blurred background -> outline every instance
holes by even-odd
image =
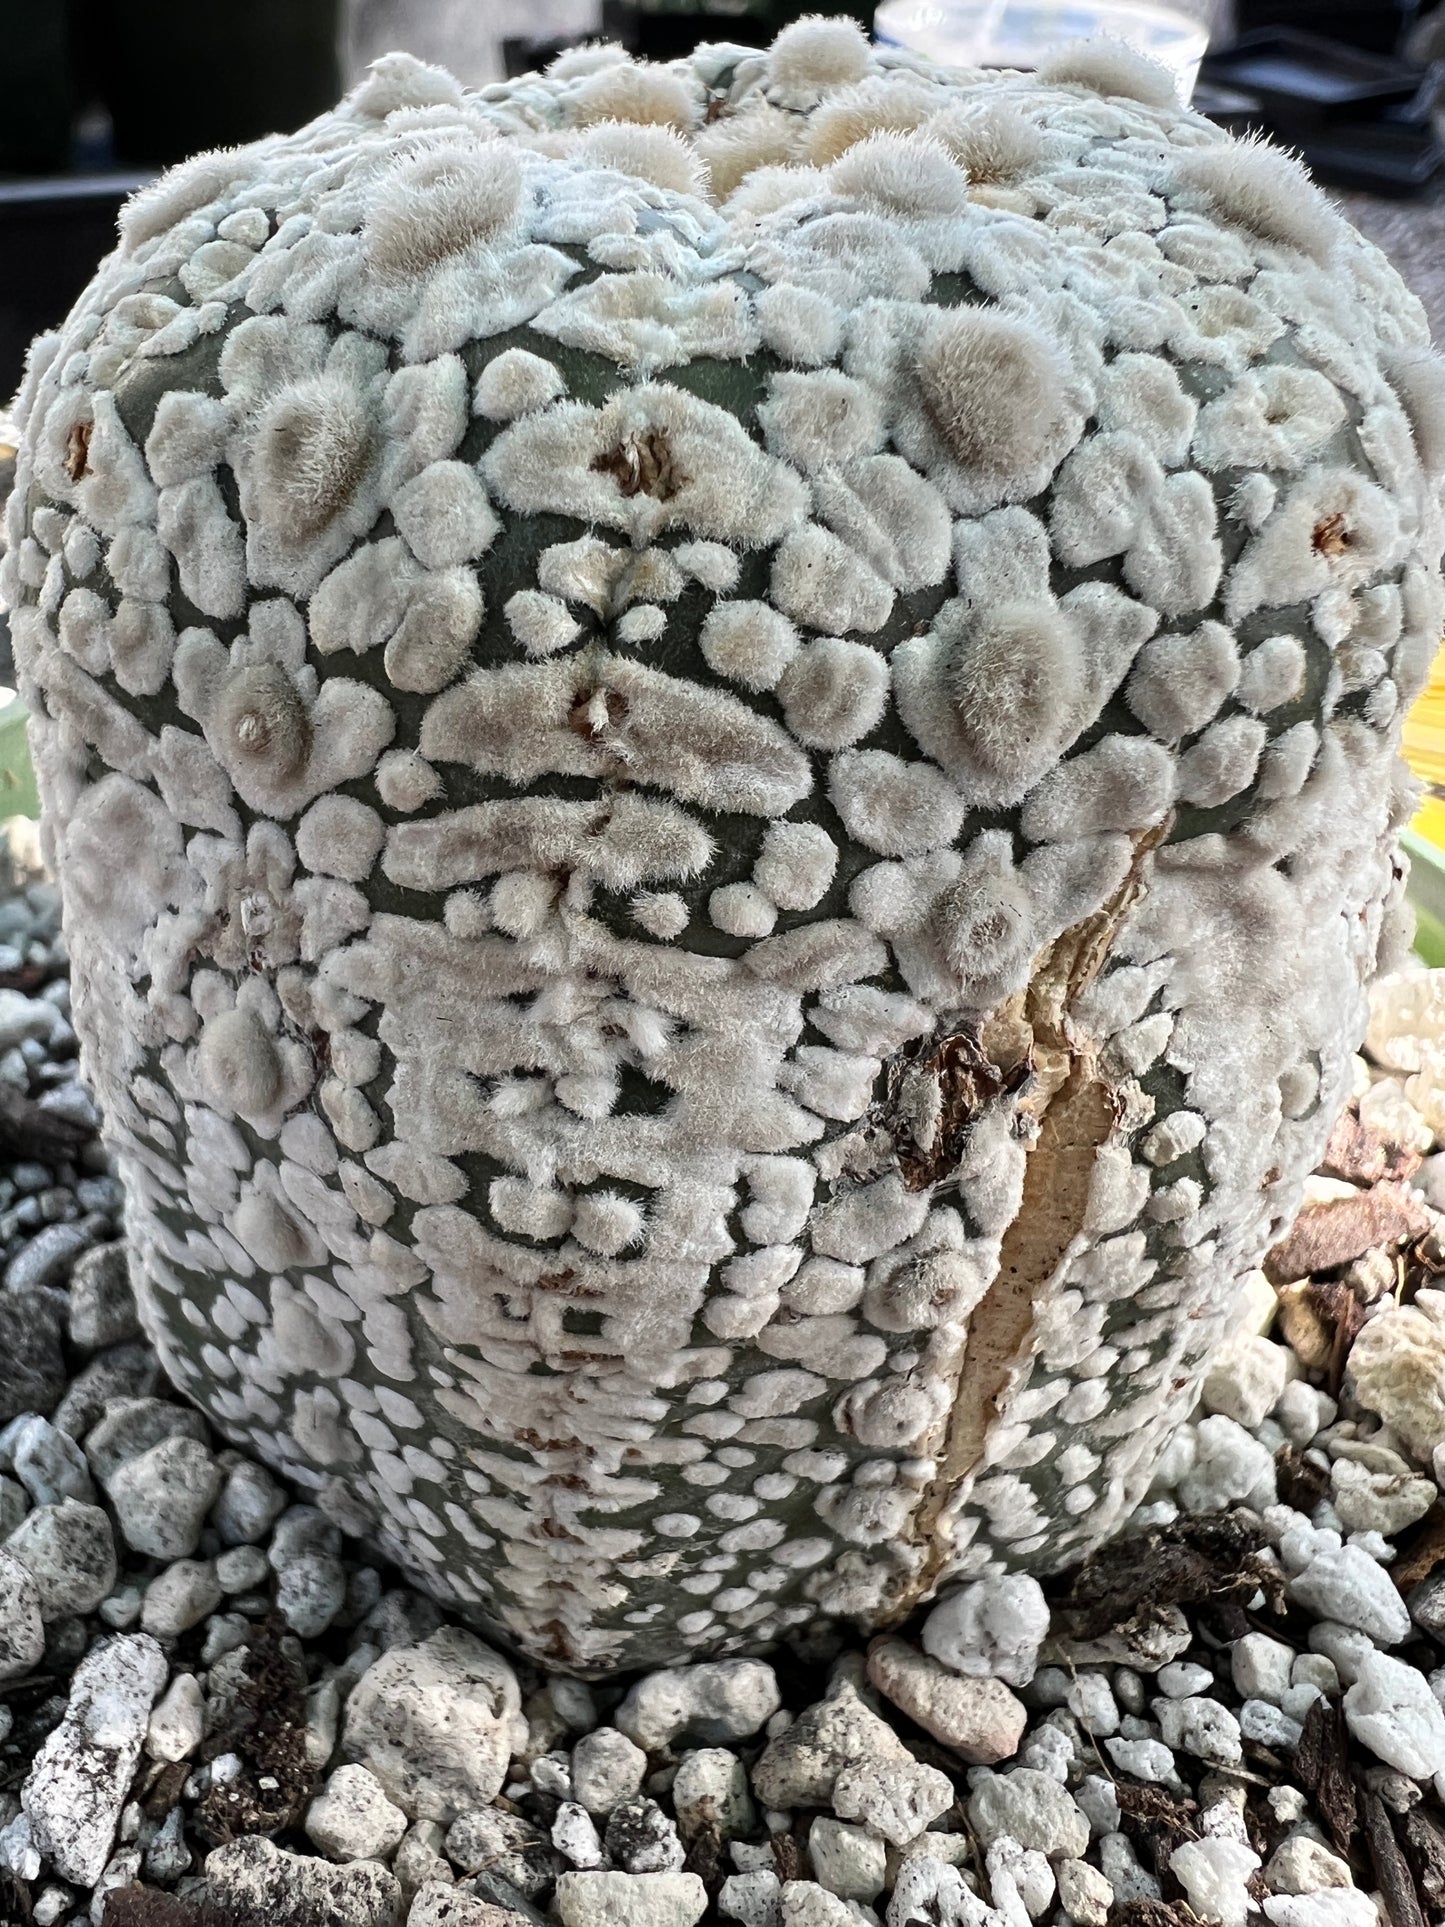
[[[603,35],[648,58],[674,58],[704,40],[763,44],[800,13],[850,14],[878,39],[946,64],[1030,67],[1057,42],[1102,30],[1126,39],[1173,67],[1182,97],[1232,131],[1261,130],[1300,152],[1357,223],[1386,250],[1425,304],[1439,343],[1445,341],[1445,0],[879,0],[581,0],[129,0],[0,0],[0,503],[8,490],[6,400],[18,385],[29,339],[63,317],[112,243],[121,200],[160,170],[194,152],[293,129],[330,106],[381,53],[400,47],[477,87],[544,64],[565,46]],[[1411,715],[1406,746],[1433,794],[1415,827],[1422,942],[1445,964],[1445,672]],[[3,608],[0,612],[0,818],[34,810],[19,704],[12,702]]]

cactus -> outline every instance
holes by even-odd
[[[215,1422],[458,1611],[545,1663],[584,1673],[767,1644],[830,1616],[878,1627],[971,1574],[1058,1568],[1122,1526],[1145,1492],[1248,1273],[1290,1217],[1350,1084],[1367,980],[1403,924],[1396,833],[1411,804],[1395,745],[1440,633],[1445,390],[1418,304],[1286,155],[1231,140],[1175,103],[1167,75],[1118,46],[1071,47],[1034,76],[937,71],[871,48],[850,22],[799,22],[764,52],[716,46],[661,68],[597,47],[478,94],[401,55],[298,135],[198,158],[138,194],[92,287],[31,359],[8,572],[51,857],[64,886],[78,1032],[127,1191],[133,1276],[166,1369]]]

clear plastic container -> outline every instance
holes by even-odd
[[[1190,98],[1208,42],[1208,29],[1201,21],[1180,9],[1146,0],[884,0],[875,13],[874,36],[880,44],[900,47],[948,66],[1033,68],[1048,51],[1066,41],[1104,33],[1116,37],[1164,64],[1176,73],[1181,101]]]

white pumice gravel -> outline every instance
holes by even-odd
[[[319,1849],[331,1859],[342,1862],[364,1859],[383,1860],[398,1846],[408,1827],[407,1816],[388,1799],[376,1777],[361,1765],[343,1765],[331,1775],[306,1812],[304,1824],[307,1835]]]
[[[743,1927],[1105,1927],[1132,1902],[1162,1907],[1146,1927],[1197,1919],[1222,1927],[1376,1927],[1379,1878],[1362,1831],[1342,1847],[1302,1765],[1326,1736],[1417,1869],[1421,1826],[1445,1830],[1445,1564],[1411,1573],[1445,1467],[1445,1440],[1412,1440],[1360,1401],[1349,1369],[1338,1389],[1282,1339],[1252,1330],[1213,1365],[1198,1413],[1148,1499],[1143,1521],[1167,1536],[1198,1507],[1258,1548],[1258,1586],[1223,1604],[1192,1598],[1074,1628],[1051,1583],[987,1572],[962,1577],[898,1631],[861,1648],[844,1627],[808,1629],[797,1650],[676,1667],[614,1682],[543,1678],[413,1593],[362,1551],[326,1491],[294,1492],[212,1431],[165,1386],[125,1294],[119,1194],[96,1157],[85,1168],[0,1167],[0,1262],[52,1299],[56,1370],[0,1428],[0,1879],[20,1882],[37,1927],[99,1927],[106,1894],[133,1882],[278,1927],[305,1908],[344,1927],[695,1927],[707,1910]],[[83,1237],[59,1241],[8,1215],[48,1189],[68,1189]],[[74,1081],[73,1044],[49,1060],[48,1027],[20,1044]],[[254,1726],[257,1710],[295,1737],[270,1752]],[[1363,1384],[1380,1404],[1395,1396],[1373,1354]],[[229,1812],[246,1816],[238,1839],[217,1842]],[[1150,1540],[1120,1552],[1144,1574]]]
[[[922,1623],[921,1642],[925,1652],[958,1674],[995,1677],[1015,1687],[1027,1685],[1037,1668],[1039,1649],[1049,1630],[1048,1607],[1038,1582],[1025,1574],[979,1580],[961,1588],[932,1609]]]
[[[808,1854],[818,1884],[844,1900],[871,1901],[881,1893],[886,1885],[887,1851],[883,1840],[866,1829],[821,1815],[812,1820],[807,1837]]]
[[[649,1674],[632,1686],[613,1717],[617,1728],[648,1753],[682,1739],[719,1744],[753,1737],[781,1705],[773,1666],[761,1661],[744,1659],[701,1663]]]
[[[623,1800],[640,1791],[647,1772],[647,1754],[616,1727],[602,1727],[578,1740],[571,1753],[571,1783],[573,1795],[589,1814],[606,1816]]]
[[[835,1783],[832,1795],[833,1810],[842,1818],[861,1822],[895,1847],[902,1847],[925,1831],[931,1822],[947,1811],[956,1797],[949,1776],[928,1763],[908,1762],[862,1762],[846,1767]]]
[[[147,1729],[150,1712],[167,1676],[165,1656],[155,1641],[143,1634],[118,1636],[95,1646],[74,1672],[64,1716],[45,1739],[24,1782],[21,1799],[35,1845],[62,1878],[82,1886],[95,1886],[106,1866]]]

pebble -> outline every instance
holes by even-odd
[[[244,1616],[236,1613],[215,1614],[208,1622],[201,1655],[203,1666],[213,1666],[225,1655],[244,1645],[249,1637],[249,1624]]]
[[[935,1738],[954,1749],[970,1764],[988,1765],[1010,1758],[1017,1750],[1027,1723],[1027,1709],[1000,1679],[980,1676],[961,1677],[895,1636],[875,1640],[868,1652],[868,1679],[881,1693]]]
[[[102,1415],[110,1399],[147,1396],[155,1390],[161,1376],[157,1357],[146,1345],[130,1344],[110,1348],[94,1357],[67,1388],[52,1414],[52,1422],[61,1430],[78,1440],[86,1436]]]
[[[1445,1771],[1445,1715],[1424,1674],[1387,1654],[1372,1652],[1361,1661],[1356,1680],[1344,1694],[1343,1707],[1350,1732],[1382,1761],[1415,1778],[1424,1779]]]
[[[1439,1492],[1432,1479],[1369,1469],[1349,1459],[1338,1458],[1331,1467],[1332,1501],[1343,1527],[1352,1532],[1376,1531],[1391,1537],[1424,1516],[1435,1502]]]
[[[1114,1899],[1113,1888],[1101,1871],[1081,1859],[1074,1858],[1061,1861],[1057,1871],[1058,1895],[1062,1907],[1076,1927],[1105,1927]]]
[[[68,1499],[54,1505],[39,1506],[29,1514],[6,1542],[7,1551],[31,1571],[38,1591],[42,1613],[46,1621],[93,1611],[114,1587],[118,1569],[110,1520],[101,1508]]]
[[[1379,1927],[1380,1914],[1372,1897],[1356,1890],[1333,1890],[1302,1896],[1268,1896],[1263,1903],[1266,1918],[1277,1927]]]
[[[223,1594],[213,1564],[208,1561],[181,1559],[171,1564],[151,1581],[144,1595],[141,1616],[142,1629],[162,1639],[175,1638],[201,1622],[220,1605]]]
[[[139,1757],[153,1703],[166,1682],[167,1666],[161,1647],[146,1634],[117,1635],[95,1646],[75,1669],[63,1718],[41,1745],[20,1795],[38,1847],[49,1856],[60,1877],[89,1888],[97,1884],[111,1852],[122,1807]]]
[[[0,1051],[8,1050],[28,1039],[43,1041],[49,1037],[55,1016],[54,1007],[38,999],[33,999],[13,988],[0,989]]]
[[[170,1885],[192,1867],[192,1856],[185,1842],[183,1809],[177,1805],[166,1817],[144,1852],[142,1864],[146,1879],[161,1885]]]
[[[316,1919],[331,1927],[402,1927],[402,1902],[399,1884],[383,1866],[368,1860],[339,1866],[319,1857],[296,1854],[278,1848],[269,1840],[252,1834],[212,1850],[204,1864],[204,1896],[227,1918],[234,1914],[280,1922]]]
[[[855,1903],[845,1902],[814,1881],[797,1880],[784,1883],[780,1897],[780,1914],[784,1927],[860,1927],[860,1916]]]
[[[954,1803],[954,1787],[947,1775],[935,1767],[910,1761],[868,1762],[846,1767],[839,1775],[832,1793],[833,1810],[843,1819],[861,1821],[894,1847],[902,1847],[926,1830],[930,1821],[944,1814]]]
[[[1251,1699],[1243,1701],[1238,1716],[1238,1727],[1242,1738],[1278,1750],[1293,1751],[1302,1736],[1302,1722],[1287,1709],[1262,1699]],[[1306,1713],[1308,1708],[1301,1698],[1291,1701]],[[1311,1701],[1319,1695],[1311,1689],[1305,1689]]]
[[[1230,1416],[1215,1414],[1202,1419],[1196,1428],[1196,1453],[1194,1465],[1178,1486],[1179,1503],[1188,1511],[1210,1512],[1222,1510],[1235,1502],[1246,1502],[1258,1510],[1275,1501],[1275,1467],[1272,1452]]]
[[[573,1868],[589,1869],[601,1866],[605,1858],[602,1841],[592,1817],[581,1805],[569,1800],[563,1800],[558,1807],[552,1824],[550,1837],[555,1848]]]
[[[735,1659],[674,1668],[652,1673],[634,1684],[613,1715],[614,1725],[646,1753],[656,1752],[683,1738],[711,1745],[747,1739],[757,1734],[782,1704],[773,1667],[760,1660]]]
[[[189,1757],[199,1746],[204,1733],[205,1703],[200,1685],[193,1673],[181,1672],[175,1675],[151,1712],[144,1742],[145,1751],[152,1759],[175,1764]]]
[[[140,1336],[140,1326],[128,1273],[125,1246],[118,1242],[91,1247],[77,1258],[71,1273],[68,1313],[68,1333],[72,1344],[79,1350],[90,1353]]]
[[[87,1460],[97,1480],[108,1492],[113,1477],[120,1467],[168,1438],[188,1437],[204,1445],[210,1436],[203,1416],[197,1411],[153,1395],[107,1399],[102,1417],[87,1431],[84,1448]]]
[[[1273,1411],[1285,1388],[1291,1356],[1286,1348],[1254,1333],[1244,1333],[1226,1342],[1214,1354],[1201,1386],[1200,1400],[1207,1413],[1224,1415],[1251,1433]]]
[[[255,1545],[263,1540],[286,1507],[287,1497],[283,1489],[264,1468],[250,1460],[243,1460],[229,1469],[214,1507],[214,1523],[224,1546]]]
[[[1049,1612],[1039,1582],[1025,1575],[983,1578],[942,1599],[929,1613],[922,1627],[921,1642],[925,1653],[960,1675],[994,1677],[1011,1686],[1026,1686],[1036,1671],[1040,1648],[1049,1631]]]
[[[1093,1639],[1051,1639],[1044,1651],[1044,1656],[1069,1666],[1120,1665],[1151,1675],[1186,1651],[1193,1642],[1193,1631],[1180,1608],[1168,1605],[1156,1614],[1143,1615]]]
[[[1236,1640],[1231,1650],[1231,1676],[1236,1689],[1244,1698],[1261,1698],[1279,1705],[1290,1686],[1292,1670],[1296,1656],[1292,1648],[1270,1636],[1252,1631]]]
[[[1334,1401],[1325,1393],[1301,1377],[1287,1383],[1277,1402],[1272,1416],[1283,1431],[1288,1441],[1301,1450],[1307,1448],[1320,1430],[1334,1420],[1337,1409]]]
[[[735,1754],[719,1747],[685,1751],[680,1760],[670,1793],[679,1834],[686,1843],[707,1833],[726,1840],[752,1830],[756,1817],[744,1766]]]
[[[1207,1668],[1193,1663],[1174,1661],[1160,1668],[1155,1680],[1161,1693],[1171,1698],[1183,1698],[1205,1692],[1214,1682],[1214,1676]],[[1137,1714],[1144,1711],[1145,1697],[1142,1682],[1136,1677],[1136,1689],[1131,1698],[1137,1697],[1137,1702],[1126,1709]],[[1124,1696],[1120,1689],[1123,1683],[1116,1674],[1115,1687],[1122,1705]]]
[[[742,1923],[742,1927],[781,1927],[781,1881],[775,1872],[761,1868],[731,1875],[722,1882],[717,1901],[719,1911],[724,1917]]]
[[[1433,1447],[1445,1438],[1445,1327],[1422,1307],[1417,1296],[1416,1304],[1389,1307],[1368,1320],[1353,1343],[1348,1360],[1348,1377],[1357,1401],[1382,1419],[1413,1454],[1428,1463]]]
[[[391,1862],[393,1872],[405,1897],[417,1896],[425,1887],[443,1884],[451,1892],[455,1876],[443,1852],[444,1832],[435,1822],[419,1821],[410,1827],[397,1848]]]
[[[1117,1831],[1120,1824],[1120,1816],[1116,1785],[1113,1780],[1098,1773],[1085,1775],[1074,1790],[1075,1802],[1084,1814],[1093,1835],[1099,1836]]]
[[[1051,1776],[1025,1767],[1006,1774],[984,1773],[977,1776],[968,1803],[969,1822],[984,1847],[1005,1835],[1027,1848],[1036,1848],[1048,1856],[1082,1857],[1088,1846],[1090,1831],[1087,1821],[1065,1788]]]
[[[846,1768],[859,1763],[908,1762],[913,1758],[891,1727],[865,1704],[851,1685],[844,1681],[826,1699],[807,1708],[785,1731],[770,1739],[752,1770],[753,1791],[764,1805],[780,1811],[799,1806],[829,1807],[839,1774]]]
[[[1177,1784],[1178,1776],[1172,1751],[1162,1741],[1148,1737],[1131,1738],[1113,1736],[1104,1740],[1105,1749],[1118,1767],[1135,1777],[1153,1784]]]
[[[1083,1735],[1071,1715],[1066,1715],[1071,1726],[1068,1732],[1052,1716],[1026,1737],[1017,1754],[1018,1763],[1050,1774],[1062,1784],[1066,1784],[1073,1767],[1076,1744],[1082,1741]]]
[[[532,1786],[542,1793],[556,1799],[567,1800],[572,1797],[572,1780],[570,1762],[566,1755],[543,1755],[532,1763],[530,1774]]]
[[[995,1909],[1005,1916],[1017,1919],[1021,1908],[1028,1919],[1038,1919],[1047,1910],[1056,1890],[1056,1879],[1047,1858],[1035,1849],[1024,1849],[1005,1836],[995,1841],[987,1850],[985,1863],[989,1886]]]
[[[641,1789],[647,1770],[647,1754],[615,1727],[603,1726],[578,1740],[571,1753],[571,1779],[573,1796],[589,1814],[605,1816],[622,1800],[634,1795]]]
[[[1302,1833],[1290,1836],[1276,1848],[1265,1868],[1265,1881],[1272,1891],[1290,1894],[1308,1894],[1331,1888],[1353,1886],[1353,1877],[1348,1863],[1332,1852],[1320,1841]]]
[[[37,1414],[23,1419],[10,1442],[9,1451],[14,1472],[35,1505],[53,1504],[68,1498],[90,1503],[97,1498],[85,1456],[74,1440]]]
[[[39,1592],[33,1574],[10,1552],[0,1547],[0,1682],[22,1676],[32,1670],[41,1659],[45,1646],[45,1635],[41,1612]]]
[[[0,1543],[10,1536],[30,1509],[29,1495],[17,1481],[0,1472]]]
[[[1162,1697],[1153,1702],[1164,1743],[1172,1749],[1184,1751],[1214,1766],[1227,1767],[1240,1765],[1243,1757],[1239,1722],[1229,1709],[1217,1701],[1196,1697],[1173,1700]]]
[[[1410,1616],[1388,1573],[1362,1549],[1348,1545],[1315,1554],[1306,1565],[1286,1582],[1287,1595],[1313,1615],[1359,1630],[1378,1645],[1393,1645],[1409,1637]]]
[[[217,1582],[225,1594],[232,1594],[246,1592],[264,1584],[270,1568],[264,1553],[255,1545],[239,1545],[227,1548],[216,1557],[214,1566]]]
[[[886,1914],[887,1927],[930,1927],[935,1922],[953,1927],[992,1927],[958,1868],[930,1855],[921,1854],[908,1858],[900,1868]],[[857,1916],[847,1916],[839,1927],[858,1927]],[[784,1887],[784,1907],[786,1920],[788,1887]]]
[[[418,1644],[394,1647],[380,1656],[359,1679],[347,1703],[343,1733],[347,1750],[373,1771],[385,1792],[409,1818],[427,1818],[446,1824],[468,1809],[489,1804],[503,1788],[510,1757],[526,1738],[517,1679],[509,1663],[470,1632],[447,1627]]]
[[[614,1872],[581,1871],[562,1874],[557,1883],[555,1905],[563,1927],[693,1927],[707,1909],[707,1892],[699,1875],[685,1871],[631,1875]]]
[[[5,1362],[5,1370],[0,1375],[0,1424],[26,1413],[52,1414],[66,1387],[66,1370],[61,1345],[62,1317],[60,1295],[44,1290],[8,1288],[0,1292],[0,1356]]]
[[[75,1260],[93,1241],[93,1234],[83,1222],[48,1225],[37,1233],[4,1268],[4,1288],[7,1293],[24,1293],[62,1282],[66,1279]]]
[[[363,1765],[342,1765],[331,1775],[306,1812],[304,1825],[307,1835],[332,1861],[347,1862],[363,1859],[384,1859],[398,1846],[409,1825],[405,1814],[389,1800],[376,1778]]]
[[[522,1927],[518,1917],[509,1915],[479,1897],[460,1891],[453,1885],[434,1880],[427,1883],[417,1891],[407,1916],[407,1927]]]
[[[1248,1847],[1236,1841],[1217,1837],[1207,1837],[1180,1845],[1169,1855],[1169,1867],[1185,1890],[1190,1906],[1202,1920],[1220,1923],[1220,1927],[1245,1927],[1254,1904],[1247,1883],[1260,1866],[1259,1856]]]
[[[1120,1722],[1119,1709],[1107,1676],[1101,1672],[1087,1669],[1076,1674],[1069,1684],[1064,1703],[1085,1731],[1097,1737],[1105,1737],[1118,1731]]]
[[[275,1599],[277,1609],[292,1632],[302,1639],[315,1639],[330,1626],[345,1605],[348,1575],[339,1557],[324,1551],[308,1551],[299,1554],[280,1568],[276,1578]]]
[[[1121,1831],[1101,1836],[1097,1845],[1101,1869],[1113,1889],[1118,1905],[1140,1900],[1158,1902],[1161,1897],[1160,1885],[1154,1875],[1141,1865],[1128,1838]]]
[[[676,1824],[652,1798],[638,1794],[619,1804],[608,1818],[604,1842],[607,1856],[630,1874],[679,1871],[685,1864],[686,1854]]]
[[[885,1889],[887,1870],[887,1854],[883,1840],[863,1829],[823,1815],[813,1819],[808,1834],[808,1851],[817,1883],[844,1900],[870,1901]]]
[[[494,1869],[503,1880],[529,1900],[544,1893],[554,1879],[558,1866],[556,1855],[537,1828],[521,1815],[481,1805],[463,1812],[445,1833],[445,1853],[466,1874],[475,1874],[484,1868]]]
[[[172,1436],[119,1466],[108,1480],[107,1489],[121,1535],[132,1550],[167,1561],[189,1557],[196,1549],[206,1516],[220,1488],[221,1473],[208,1449],[193,1438]]]

